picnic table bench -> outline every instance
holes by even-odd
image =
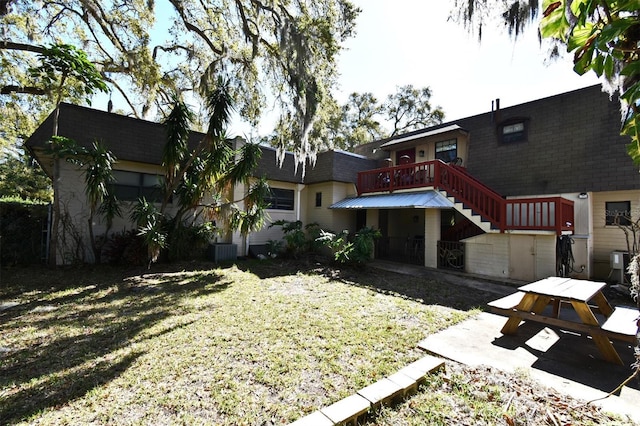
[[[509,317],[501,332],[507,335],[516,333],[521,321],[533,321],[584,334],[590,334],[606,361],[621,364],[623,363],[610,340],[619,340],[635,344],[637,338],[639,310],[631,307],[620,307],[612,308],[602,292],[605,283],[556,277],[551,277],[546,279],[520,287],[517,292],[488,303],[491,312]],[[564,305],[570,306],[578,316],[580,321],[560,317],[561,309]],[[603,315],[605,320],[601,324],[595,313]]]

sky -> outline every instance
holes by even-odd
[[[396,87],[411,84],[416,88],[430,87],[432,106],[442,106],[446,122],[491,111],[492,100],[499,98],[502,108],[600,83],[593,73],[580,76],[573,72],[570,58],[546,65],[546,48],[540,47],[535,27],[528,30],[523,38],[514,43],[505,30],[498,28],[485,30],[481,43],[461,25],[447,20],[453,1],[395,0],[352,0],[362,11],[357,20],[357,35],[346,42],[346,50],[339,58],[340,89],[336,94],[338,101],[343,104],[352,92],[371,92],[381,101],[396,91]]]

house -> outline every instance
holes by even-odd
[[[606,279],[620,277],[620,266],[612,252],[627,252],[627,244],[624,233],[615,223],[618,215],[639,217],[640,174],[625,151],[630,139],[620,136],[620,114],[618,102],[610,100],[598,85],[506,108],[501,108],[497,99],[489,112],[357,147],[357,152],[368,157],[387,158],[390,168],[360,173],[358,186],[361,197],[334,207],[348,208],[374,194],[381,198],[378,205],[369,205],[366,223],[378,225],[387,238],[391,253],[397,254],[410,238],[425,239],[424,264],[429,267],[453,267],[488,276],[527,280],[533,280],[556,274],[558,238],[570,243],[574,260],[571,275],[580,278]],[[398,196],[432,189],[454,205],[448,209],[427,205],[406,208]],[[380,175],[403,176],[409,180],[391,188],[379,187],[376,180]]]
[[[114,169],[116,195],[125,205],[122,217],[115,219],[111,229],[116,232],[135,228],[129,219],[129,208],[142,195],[151,200],[157,197],[162,174],[161,162],[162,149],[166,140],[165,128],[162,124],[64,103],[60,106],[58,118],[58,134],[74,140],[80,145],[89,149],[95,141],[100,141],[107,146],[117,159]],[[348,211],[334,212],[325,208],[332,204],[356,193],[357,172],[377,167],[377,162],[356,154],[337,151],[324,152],[318,155],[315,167],[307,169],[303,180],[301,169],[296,169],[292,153],[287,153],[281,168],[276,161],[276,149],[265,146],[258,166],[254,174],[258,177],[266,176],[272,192],[271,207],[267,211],[271,223],[278,220],[313,222],[320,224],[324,229],[339,230],[356,227],[355,218]],[[57,262],[61,264],[80,261],[93,262],[93,257],[88,238],[89,207],[84,192],[84,178],[78,166],[68,162],[60,162],[58,179],[63,228]],[[54,173],[54,159],[47,153],[46,144],[53,134],[54,113],[51,113],[24,144],[52,180]],[[223,234],[217,242],[234,243],[239,255],[248,253],[249,245],[264,245],[270,240],[280,240],[284,234],[279,227],[267,227],[245,238],[238,233]],[[242,200],[247,188],[238,186],[225,196],[228,201]],[[99,217],[94,217],[94,235],[104,235],[107,226]],[[205,135],[193,131],[189,142],[194,145]],[[239,137],[230,142],[235,149],[245,142]]]
[[[624,233],[616,224],[620,215],[639,216],[640,175],[625,150],[628,139],[620,136],[620,108],[597,86],[585,88],[503,109],[497,99],[488,112],[363,145],[353,153],[330,151],[319,153],[316,165],[303,176],[294,166],[293,155],[287,154],[282,168],[277,166],[275,150],[265,147],[255,176],[266,176],[274,193],[270,219],[301,220],[304,224],[316,222],[323,228],[335,231],[347,229],[353,232],[366,225],[380,229],[383,236],[376,244],[375,257],[419,264],[426,267],[454,269],[499,278],[532,280],[558,274],[558,250],[568,243],[573,255],[571,276],[590,279],[623,278],[618,258],[628,251]],[[63,103],[60,112],[59,133],[87,146],[97,139],[106,142],[118,159],[116,167],[119,179],[136,181],[136,194],[145,192],[145,182],[156,182],[164,137],[162,125]],[[79,170],[66,164],[61,175],[62,200],[78,224],[86,212]],[[234,233],[223,236],[223,240],[237,245],[238,254],[248,253],[249,247],[283,237],[276,226],[249,235],[246,239]],[[49,173],[51,161],[41,148],[51,134],[52,120],[49,116],[25,144]],[[238,199],[245,189],[238,187],[228,199]],[[123,219],[114,229],[132,226]],[[104,224],[96,223],[96,235],[104,231]],[[239,138],[232,144],[244,143]]]

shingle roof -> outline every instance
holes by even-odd
[[[79,145],[90,148],[95,140],[100,140],[114,153],[116,159],[157,165],[161,164],[162,151],[166,138],[165,130],[163,124],[79,106],[64,103],[60,105],[58,134],[74,139]],[[328,151],[318,154],[315,167],[307,166],[304,182],[313,183],[328,181],[357,182],[357,172],[377,167],[376,162],[355,154],[339,151]],[[255,172],[255,176],[265,176],[269,179],[297,183],[303,183],[301,167],[295,168],[293,153],[286,153],[282,167],[276,162],[276,149],[264,146],[262,150],[262,157]],[[53,131],[53,111],[24,144],[37,155],[38,148],[44,148]],[[190,143],[194,145],[201,140],[204,134],[192,131]]]

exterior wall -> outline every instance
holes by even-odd
[[[67,264],[79,261],[91,263],[95,261],[91,245],[88,223],[89,215],[89,207],[85,193],[85,184],[83,171],[71,163],[60,161],[60,170],[59,191],[61,204],[62,220],[59,241],[63,245],[58,252],[57,264]],[[129,218],[134,201],[121,201],[121,208],[122,216],[114,218],[108,235],[134,229],[135,225]],[[160,167],[147,164],[122,161],[114,165],[114,170],[120,170],[154,174],[163,174]],[[92,223],[93,231],[95,238],[104,235],[107,230],[107,225],[100,214],[96,212]],[[168,214],[175,214],[177,206],[168,205],[167,210]],[[185,216],[185,220],[199,220],[199,218]],[[161,205],[157,204],[158,210]],[[62,226],[67,227],[63,230]]]
[[[78,167],[62,160],[59,163],[59,179],[58,184],[61,216],[59,224],[57,257],[56,264],[68,264],[80,261],[85,262],[93,262],[94,258],[89,239],[88,221],[89,215],[89,210],[84,192],[84,180]],[[97,223],[94,228],[95,236],[104,233],[104,225]]]
[[[466,272],[481,275],[506,278],[513,278],[513,262],[518,261],[512,258],[512,252],[518,251],[525,252],[534,256],[533,267],[528,276],[515,278],[532,281],[556,275],[555,270],[555,254],[556,236],[552,234],[544,235],[509,234],[504,232],[503,234],[484,234],[465,240],[465,264]],[[527,239],[516,238],[519,236],[527,236]]]
[[[306,219],[304,224],[311,223],[317,223],[322,229],[333,232],[339,232],[346,229],[351,231],[355,231],[356,223],[356,212],[348,209],[329,209],[329,207],[335,203],[356,195],[355,187],[352,183],[330,182],[325,182],[305,186],[306,202],[303,207]],[[322,206],[316,207],[315,203],[316,199],[316,193],[322,193]]]
[[[476,274],[497,277],[509,278],[509,240],[507,234],[483,234],[478,236],[465,240],[465,268],[466,272]]]
[[[426,267],[437,268],[438,258],[438,248],[437,243],[440,239],[441,235],[441,211],[438,209],[425,209],[425,216],[424,230],[425,236],[425,249],[424,262]]]
[[[467,135],[456,131],[455,134],[445,133],[435,136],[431,136],[422,139],[418,139],[410,145],[403,144],[397,149],[393,147],[388,151],[388,157],[392,159],[392,164],[396,166],[397,151],[401,151],[408,148],[415,147],[415,162],[419,163],[420,162],[435,160],[436,158],[435,146],[437,142],[440,142],[453,139],[457,139],[457,156],[463,159],[463,165],[468,156],[469,139]],[[419,156],[419,151],[424,151],[424,157]]]
[[[594,242],[593,257],[593,279],[605,280],[611,274],[610,261],[610,255],[612,251],[627,251],[627,244],[624,231],[616,226],[606,225],[605,214],[605,203],[615,201],[630,201],[631,207],[631,218],[637,221],[640,216],[640,190],[635,190],[631,191],[620,191],[602,192],[590,194],[593,208],[593,238]]]
[[[301,195],[304,191],[300,190],[299,185],[293,183],[281,182],[267,182],[271,188],[289,189],[294,191],[294,210],[286,210],[266,209],[268,217],[264,226],[261,230],[250,234],[248,245],[259,245],[268,243],[268,241],[273,240],[277,241],[282,239],[284,234],[280,226],[276,226],[270,227],[271,223],[281,220],[292,222],[300,219],[300,210],[306,196]]]
[[[630,138],[620,135],[620,112],[618,99],[611,99],[598,85],[542,99],[455,121],[458,125],[470,131],[469,157],[465,162],[469,173],[503,196],[519,196],[527,194],[546,194],[594,192],[635,189],[640,188],[640,176],[625,148]],[[524,119],[528,126],[527,140],[518,142],[500,142],[498,136],[499,124],[519,118]]]
[[[537,280],[552,276],[556,276],[556,235],[535,235],[535,275],[531,280]]]

